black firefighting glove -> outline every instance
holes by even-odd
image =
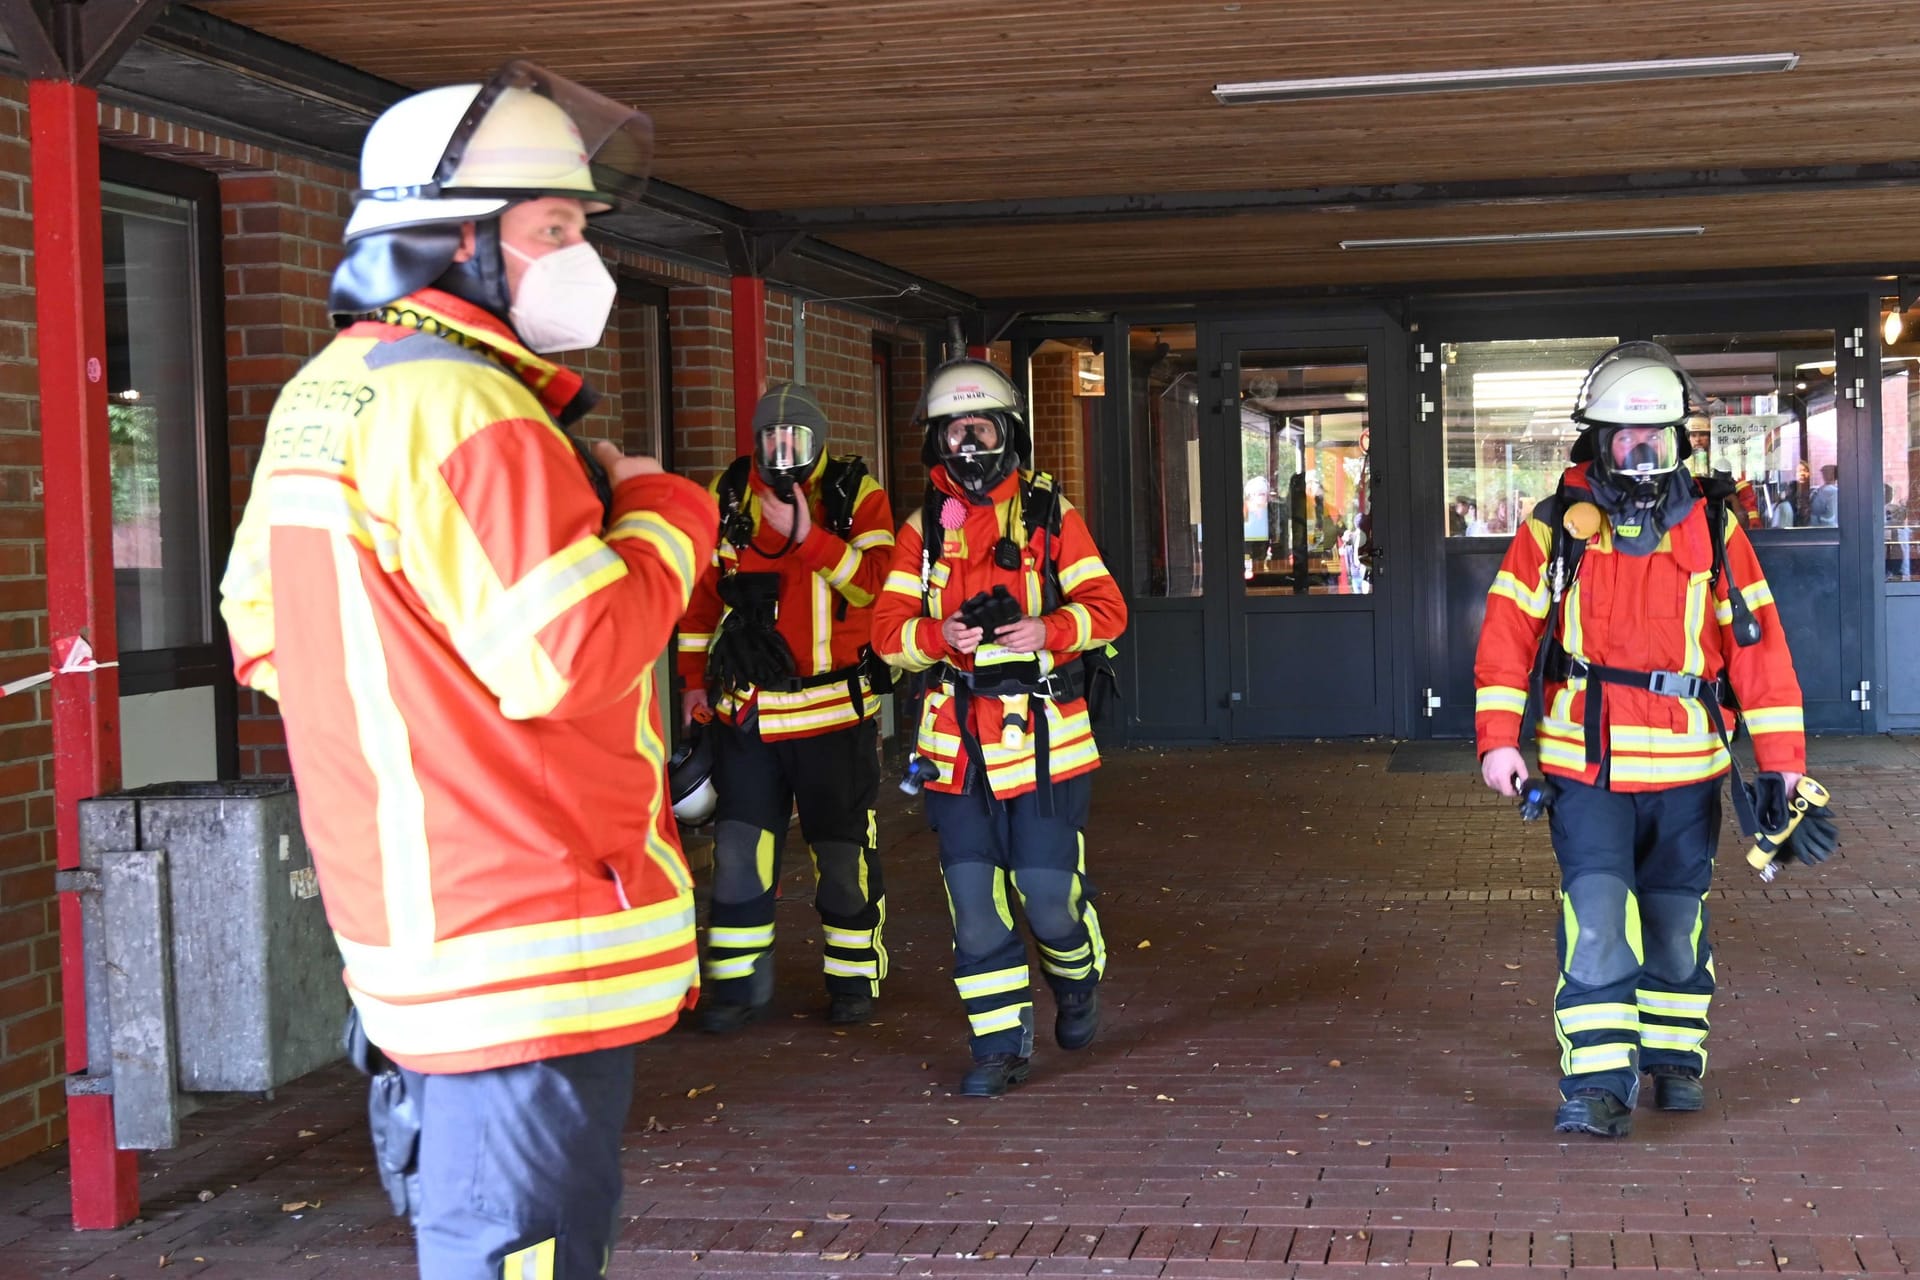
[[[1547,814],[1558,797],[1560,788],[1548,777],[1544,775],[1521,783],[1518,790],[1518,808],[1521,819],[1526,822],[1536,821]]]
[[[1787,792],[1783,776],[1776,772],[1761,773],[1748,789],[1760,831],[1754,834],[1754,844],[1748,855],[1748,863],[1770,881],[1781,866],[1793,860],[1812,866],[1826,860],[1837,848],[1837,828],[1833,822],[1827,790],[1812,778],[1802,777],[1792,795]]]
[[[992,639],[999,628],[1020,620],[1025,614],[1019,603],[1011,596],[1004,584],[995,584],[991,594],[984,592],[978,593],[960,606],[958,613],[965,626],[981,629],[985,638]]]

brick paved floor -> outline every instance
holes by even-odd
[[[1508,1275],[1620,1270],[1871,1274],[1920,1270],[1920,1085],[1913,1056],[1920,949],[1920,744],[1880,739],[1872,749],[1834,743],[1817,772],[1842,804],[1843,856],[1763,889],[1731,848],[1713,898],[1719,974],[1707,1111],[1690,1117],[1641,1111],[1628,1141],[1568,1140],[1550,1132],[1557,1059],[1551,1036],[1553,869],[1543,829],[1526,826],[1464,773],[1391,771],[1391,743],[1119,753],[1098,780],[1089,849],[1111,952],[1106,1028],[1093,1050],[1064,1056],[1042,1037],[1031,1085],[1000,1101],[953,1096],[965,1056],[931,836],[902,804],[884,825],[894,966],[877,1027],[837,1033],[822,1022],[808,892],[797,867],[784,878],[778,1016],[725,1041],[682,1030],[647,1048],[629,1132],[627,1220],[612,1275],[1316,1277],[1376,1266],[1495,1266]],[[236,1102],[191,1118],[192,1145],[143,1163],[145,1220],[120,1232],[71,1233],[60,1152],[0,1172],[0,1276],[362,1277],[411,1275],[409,1242],[369,1174],[358,1080],[334,1069],[265,1100]]]

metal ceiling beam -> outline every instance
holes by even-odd
[[[338,116],[369,122],[412,89],[196,9],[174,6],[146,28],[141,46],[223,71],[295,99],[327,106]],[[918,283],[916,315],[924,316],[926,304],[970,313],[979,303],[968,293],[814,241],[795,231],[763,232],[752,225],[747,210],[653,177],[638,193],[615,178],[615,189],[643,207],[719,233],[716,249],[733,242],[780,251],[765,257],[769,280],[778,286],[806,289],[800,280],[817,267],[892,290]],[[229,131],[274,149],[284,141],[290,150],[352,169],[357,165],[357,137],[351,144],[338,128],[327,139],[287,139],[284,122],[250,117],[251,101],[235,101],[232,105],[188,104],[180,114],[213,131]],[[124,95],[114,83],[103,87],[107,96],[131,98],[141,109],[167,116],[169,103],[149,89],[130,83]],[[656,247],[630,235],[614,234],[608,238],[643,253]],[[730,269],[724,251],[699,264],[723,271]],[[45,0],[0,0],[0,15],[10,6],[34,4]],[[87,0],[87,4],[152,3],[156,0]],[[667,257],[684,261],[687,254],[667,251]],[[904,311],[897,318],[915,319]]]
[[[0,22],[30,80],[65,80],[90,88],[95,87],[122,55],[160,15],[168,0],[20,0],[0,0]]]
[[[816,234],[876,230],[948,229],[987,226],[1095,223],[1288,212],[1318,212],[1539,204],[1745,194],[1830,192],[1920,184],[1920,160],[1882,163],[1699,169],[1567,177],[1329,186],[1268,190],[1248,190],[820,207],[750,213],[751,228],[766,233],[783,231]]]

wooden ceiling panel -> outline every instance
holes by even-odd
[[[1603,201],[1532,206],[1271,214],[965,230],[868,232],[833,236],[843,247],[987,298],[1097,298],[1457,281],[1577,280],[1649,274],[1696,275],[1715,272],[1912,261],[1920,238],[1920,189],[1895,188],[1852,192]],[[1691,224],[1705,225],[1705,234],[1685,238],[1386,250],[1340,250],[1341,239],[1543,232]]]
[[[1920,156],[1920,115],[1909,108],[1920,65],[1911,4],[1884,0],[1809,5],[1787,0],[1534,0],[1526,5],[1489,0],[1295,0],[1291,3],[1106,0],[1095,6],[1044,6],[1001,0],[954,6],[950,0],[688,0],[670,5],[581,0],[486,6],[458,0],[214,0],[209,11],[396,81],[419,87],[480,77],[505,56],[529,56],[655,115],[661,178],[750,209],[1571,176],[1675,169],[1888,162]],[[1227,107],[1210,99],[1216,81],[1775,51],[1799,52],[1803,63],[1790,73],[1607,86]]]

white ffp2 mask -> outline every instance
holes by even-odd
[[[599,344],[618,289],[593,245],[581,242],[535,258],[502,241],[502,248],[527,264],[510,307],[510,320],[519,336],[531,350],[542,354],[591,348]]]

